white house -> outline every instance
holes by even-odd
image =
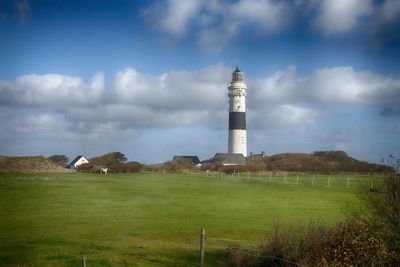
[[[89,160],[84,157],[83,155],[80,155],[78,156],[68,165],[70,169],[75,169],[81,165],[87,163],[89,163]]]

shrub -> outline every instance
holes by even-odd
[[[123,153],[119,152],[109,152],[111,153],[104,154],[104,155],[92,158],[89,160],[92,164],[97,165],[108,165],[116,163],[123,163],[127,161],[127,159]]]
[[[201,169],[204,170],[208,170],[218,172],[223,171],[224,167],[222,164],[214,163],[206,163],[202,165]]]
[[[361,214],[356,214],[356,218],[366,221],[369,225],[379,231],[382,237],[394,256],[392,259],[391,265],[395,265],[400,266],[400,173],[399,175],[400,167],[400,160],[392,156],[390,156],[388,164],[394,167],[390,169],[387,169],[384,180],[378,186],[377,190],[366,192],[360,195],[361,199],[365,204],[366,210]]]
[[[331,227],[323,226],[319,226],[313,223],[307,226],[302,226],[282,230],[275,226],[273,234],[267,237],[258,250],[245,250],[241,248],[237,248],[231,251],[229,265],[232,266],[286,266],[295,265],[324,266],[368,266],[375,265],[382,266],[390,264],[393,256],[380,236],[376,231],[367,224],[358,222],[349,222],[347,223],[341,223]]]
[[[351,221],[330,227],[313,224],[303,227],[282,230],[276,225],[272,235],[268,236],[258,250],[247,251],[241,248],[231,250],[229,266],[282,266],[297,265],[322,266],[400,266],[400,160],[391,157],[391,161],[395,163],[392,168],[386,168],[387,172],[379,190],[364,192],[360,195],[366,208],[354,213]],[[345,156],[339,153],[332,156]]]
[[[137,162],[129,162],[127,163],[113,163],[109,165],[108,166],[108,167],[112,173],[135,173],[139,172],[143,169],[143,165]]]
[[[179,159],[177,160],[169,161],[161,164],[157,164],[149,166],[148,167],[149,171],[162,172],[181,172],[195,169],[195,167],[194,167],[189,159]]]
[[[95,168],[93,164],[89,163],[85,163],[80,165],[76,168],[77,171],[82,172],[94,172],[95,170]]]
[[[49,156],[48,159],[55,163],[64,167],[67,167],[69,160],[69,158],[67,156],[63,155],[51,155],[53,156]]]

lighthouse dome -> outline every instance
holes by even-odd
[[[243,72],[240,71],[238,67],[237,66],[235,70],[232,74],[232,81],[236,82],[237,81],[244,81],[243,76]]]

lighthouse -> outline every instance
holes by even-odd
[[[247,155],[247,148],[246,125],[246,106],[247,86],[244,80],[244,75],[237,66],[235,70],[232,74],[232,80],[229,85],[228,89],[229,91],[228,95],[229,99],[229,125],[228,148],[228,153],[242,154],[245,158]]]

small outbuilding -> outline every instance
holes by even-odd
[[[79,167],[81,165],[87,163],[89,163],[89,160],[85,157],[82,155],[77,156],[69,165],[68,165],[70,169],[75,169]]]
[[[260,154],[256,154],[252,152],[250,152],[250,154],[247,158],[247,159],[262,158],[266,157],[267,155],[266,156],[265,151],[261,151],[261,152]]]

